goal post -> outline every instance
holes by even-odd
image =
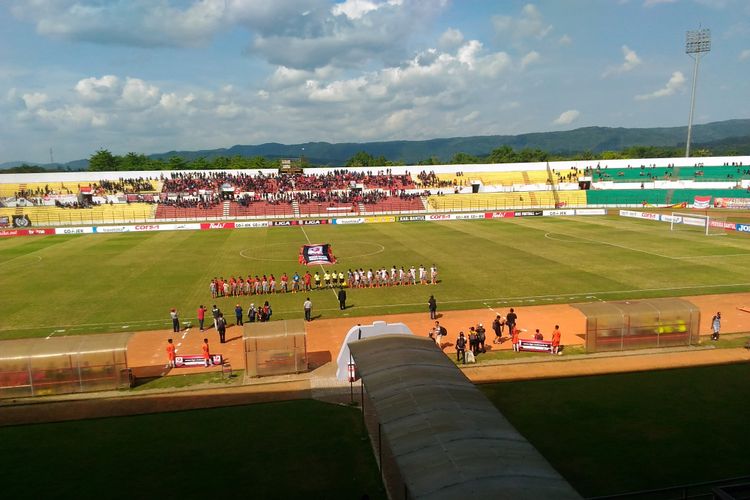
[[[719,235],[725,235],[726,217],[722,216],[716,216],[704,214],[672,212],[668,220],[670,223],[670,231],[686,230],[699,231],[708,236]]]

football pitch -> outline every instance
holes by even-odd
[[[316,313],[326,318],[426,311],[429,294],[435,294],[439,310],[672,296],[750,291],[750,235],[731,233],[721,236],[704,236],[699,230],[670,232],[668,224],[610,216],[593,216],[573,218],[535,217],[506,220],[493,220],[306,226],[232,230],[189,231],[12,238],[0,240],[1,309],[0,339],[124,331],[167,329],[171,325],[169,310],[176,307],[182,321],[195,320],[197,306],[216,304],[232,322],[236,302],[244,308],[270,300],[274,319],[302,318],[304,294],[210,298],[209,283],[212,278],[269,274],[304,274],[305,268],[296,262],[300,246],[307,243],[330,243],[339,262],[329,269],[345,272],[351,268],[438,266],[440,283],[434,286],[414,286],[349,290],[347,311],[340,311],[334,290],[315,290],[309,293]],[[311,273],[322,267],[311,266]]]

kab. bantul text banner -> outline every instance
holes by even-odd
[[[300,250],[299,260],[301,264],[314,265],[323,264],[321,265],[334,264],[336,260],[332,252],[331,244],[311,244],[302,246]]]

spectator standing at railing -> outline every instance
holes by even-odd
[[[177,310],[173,308],[170,312],[170,316],[172,320],[173,330],[176,333],[180,331],[180,328],[178,315]]]

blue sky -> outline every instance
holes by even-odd
[[[641,127],[686,125],[688,115],[693,62],[684,52],[685,31],[701,26],[712,31],[712,52],[701,60],[695,123],[750,117],[750,0],[540,0],[536,2],[461,0],[5,0],[0,8],[0,162],[16,160],[47,162],[52,147],[56,162],[86,158],[102,147],[117,154],[229,147],[236,144],[377,141],[566,130],[586,126]]]

